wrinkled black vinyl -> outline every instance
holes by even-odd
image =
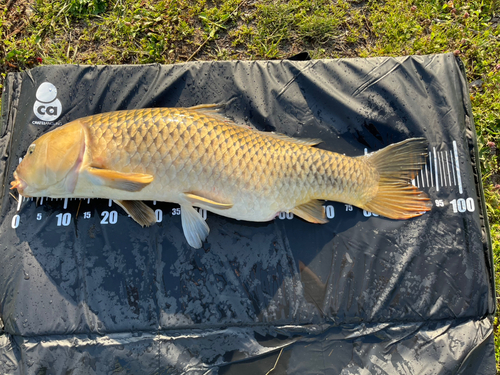
[[[490,245],[467,82],[460,61],[450,54],[393,58],[247,62],[203,62],[164,66],[45,66],[7,76],[3,96],[0,135],[0,315],[4,324],[0,340],[0,372],[7,374],[183,374],[401,374],[494,374],[495,368],[491,317],[495,307]],[[209,213],[206,219],[212,231],[202,249],[193,249],[185,241],[176,205],[160,202],[147,202],[156,212],[158,224],[142,229],[117,206],[105,200],[69,200],[17,201],[17,193],[9,194],[9,183],[19,160],[36,137],[57,126],[83,116],[115,110],[151,107],[184,107],[208,103],[228,103],[224,113],[236,122],[297,137],[322,138],[319,147],[356,157],[410,137],[425,137],[429,143],[429,160],[414,183],[432,197],[432,212],[408,221],[389,220],[338,202],[324,202],[329,224],[315,225],[285,214],[265,224],[237,221]]]

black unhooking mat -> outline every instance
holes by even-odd
[[[3,97],[0,154],[1,205],[0,210],[0,307],[3,329],[0,339],[0,373],[9,374],[359,374],[491,374],[495,372],[492,320],[495,307],[492,259],[467,82],[461,62],[450,54],[393,58],[247,62],[202,62],[165,66],[46,66],[7,76]],[[183,236],[178,207],[169,203],[147,202],[156,212],[158,224],[142,229],[117,206],[105,200],[20,200],[8,191],[13,172],[32,140],[52,128],[83,116],[120,109],[187,106],[209,103],[228,103],[225,114],[238,123],[297,137],[322,138],[320,147],[354,157],[411,137],[425,137],[429,142],[429,159],[414,184],[429,194],[433,204],[432,212],[408,221],[390,220],[342,203],[324,202],[329,224],[311,224],[285,213],[267,224],[236,221],[208,213],[206,219],[212,231],[202,249],[191,249]]]

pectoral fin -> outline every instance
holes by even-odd
[[[319,224],[323,224],[328,222],[325,216],[325,212],[324,208],[319,200],[314,199],[304,204],[298,206],[294,208],[291,212],[295,215],[300,217],[306,221]]]
[[[204,206],[209,208],[220,209],[228,209],[234,206],[232,205],[234,204],[228,204],[219,202],[203,197],[202,196],[190,193],[184,193],[183,195],[185,199],[186,199],[194,205],[198,206],[199,205]]]
[[[131,173],[124,173],[112,170],[89,167],[87,171],[92,177],[96,183],[116,189],[132,192],[136,192],[141,190],[152,182],[154,178],[151,174]]]
[[[114,200],[114,202],[124,209],[126,213],[130,215],[133,219],[143,227],[152,225],[156,223],[156,216],[153,210],[141,201],[127,200]]]
[[[209,233],[209,228],[208,226],[202,217],[191,205],[187,204],[181,204],[181,220],[184,234],[190,246],[197,249],[202,247],[202,242],[205,240]]]

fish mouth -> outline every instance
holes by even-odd
[[[10,182],[11,188],[10,186],[10,190],[15,189],[17,189],[19,194],[21,194],[22,195],[25,188],[27,184],[18,176],[17,172],[14,172],[14,181]]]

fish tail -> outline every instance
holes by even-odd
[[[393,144],[366,157],[370,164],[375,167],[379,175],[378,188],[375,196],[362,207],[364,209],[382,216],[394,219],[406,219],[421,215],[425,212],[431,210],[432,204],[428,196],[410,183],[415,177],[425,164],[427,155],[427,141],[423,138],[412,138],[401,142]]]

